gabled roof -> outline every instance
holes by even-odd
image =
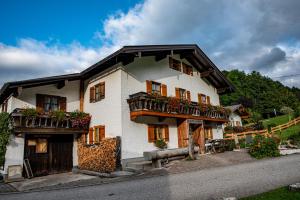
[[[71,74],[33,79],[22,81],[11,82],[5,83],[2,87],[0,91],[0,104],[10,95],[16,91],[18,87],[32,87],[40,85],[54,84],[56,83],[58,84],[66,80],[84,80],[98,73],[108,69],[120,62],[124,65],[126,65],[134,61],[134,58],[138,57],[149,56],[155,56],[155,60],[158,61],[163,59],[167,57],[168,55],[179,54],[181,58],[184,58],[190,62],[200,73],[209,82],[218,89],[218,93],[223,93],[235,90],[233,86],[216,66],[205,54],[196,44],[179,44],[175,45],[153,45],[131,46],[125,46],[113,53],[91,66],[80,73]]]
[[[242,104],[237,104],[235,105],[228,106],[224,107],[228,109],[231,110],[232,113],[236,113],[237,114],[243,118],[247,118],[249,115],[248,111],[246,110]]]

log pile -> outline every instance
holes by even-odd
[[[107,138],[102,140],[99,144],[95,145],[88,145],[83,142],[85,140],[81,137],[78,142],[78,165],[79,169],[107,173],[115,171],[116,167],[116,158],[117,142],[116,138]]]

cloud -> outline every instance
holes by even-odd
[[[257,0],[247,1],[225,0],[191,0],[187,1],[177,0],[145,0],[125,12],[118,12],[110,16],[104,21],[102,31],[95,33],[96,38],[100,40],[102,46],[98,48],[85,47],[75,42],[68,45],[62,45],[54,43],[37,41],[32,39],[21,39],[16,47],[0,44],[0,60],[1,80],[15,79],[73,72],[79,71],[87,67],[123,45],[154,44],[189,43],[197,43],[220,69],[230,69],[237,68],[249,72],[254,69],[268,76],[273,77],[287,85],[300,87],[300,78],[293,76],[278,78],[284,75],[295,74],[300,71],[300,26],[298,22],[300,18],[298,12],[300,8],[300,1],[296,0]]]
[[[251,66],[254,70],[265,69],[273,68],[278,63],[286,60],[286,54],[284,51],[277,47],[276,47],[274,48],[273,48],[267,53],[261,56],[254,60],[253,64]]]

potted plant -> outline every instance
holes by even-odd
[[[70,113],[71,123],[73,128],[82,128],[86,129],[90,126],[89,125],[91,119],[91,116],[87,113],[82,112],[78,111],[75,111]]]
[[[169,112],[176,112],[174,113],[178,112],[180,105],[180,100],[178,98],[174,97],[170,97],[169,96],[168,101]]]
[[[167,148],[167,144],[163,139],[160,139],[156,140],[154,144],[155,144],[155,145],[158,149],[163,150]]]
[[[26,120],[25,125],[27,128],[29,125],[30,120],[31,122],[31,126],[34,126],[36,117],[38,116],[38,113],[36,109],[34,108],[26,108],[21,111],[21,112],[23,116],[24,116]]]
[[[66,116],[65,112],[60,110],[56,110],[58,111],[52,111],[50,114],[50,116],[56,120],[56,127],[58,127],[59,123],[65,120]]]

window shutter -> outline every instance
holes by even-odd
[[[208,96],[206,97],[207,101],[207,104],[210,104],[210,96]]]
[[[165,134],[165,141],[169,141],[169,128],[167,124],[164,128]]]
[[[39,94],[37,94],[36,97],[36,108],[39,113],[43,112],[44,110],[44,96]]]
[[[198,103],[201,104],[202,104],[202,94],[200,93],[198,93]]]
[[[175,94],[176,98],[180,98],[180,93],[179,88],[175,88]]]
[[[89,144],[93,144],[93,128],[89,128]]]
[[[93,86],[94,87],[90,87],[90,103],[95,102],[95,87]]]
[[[62,111],[66,112],[66,106],[67,102],[65,101],[67,101],[66,97],[59,97],[59,109]]]
[[[191,96],[190,91],[186,91],[187,95],[187,100],[190,101],[191,101]]]
[[[148,142],[150,143],[155,141],[154,130],[154,126],[152,125],[148,125]]]
[[[146,83],[146,92],[149,94],[153,93],[152,92],[152,81],[147,80]]]
[[[161,93],[163,97],[164,95],[166,98],[167,94],[167,86],[164,84],[161,85],[161,91],[162,89]]]
[[[103,140],[105,137],[105,126],[101,126],[99,129],[99,134],[100,140]]]
[[[101,82],[100,85],[100,91],[101,99],[104,99],[105,97],[105,82]]]

